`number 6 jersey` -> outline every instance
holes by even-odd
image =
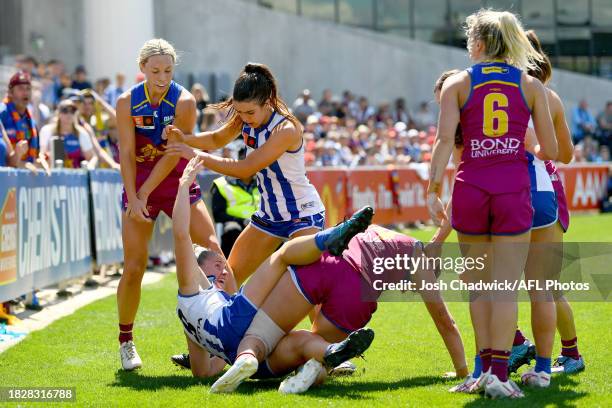
[[[515,67],[498,61],[478,63],[467,69],[471,79],[471,87],[469,97],[461,110],[460,119],[464,142],[464,149],[457,174],[457,180],[474,185],[492,194],[517,192],[530,186],[530,182],[524,145],[525,135],[531,113],[521,88],[521,77],[522,71]]]

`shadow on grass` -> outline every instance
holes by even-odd
[[[302,396],[307,397],[317,398],[326,397],[340,397],[355,400],[373,399],[373,395],[363,395],[367,393],[385,392],[405,388],[412,388],[425,387],[433,385],[450,383],[455,380],[432,376],[422,376],[390,381],[376,381],[358,380],[348,377],[340,379],[331,379],[321,386],[312,388]],[[135,390],[142,390],[153,391],[165,388],[176,389],[185,389],[195,386],[205,386],[210,387],[217,378],[200,379],[189,376],[177,375],[147,376],[137,371],[128,372],[119,369],[115,375],[115,381],[109,386],[129,388]],[[235,393],[243,396],[265,392],[274,391],[279,387],[280,379],[245,381]]]
[[[151,391],[165,388],[178,389],[185,389],[193,386],[202,385],[211,385],[215,380],[211,378],[207,379],[197,378],[191,376],[181,375],[175,375],[153,376],[143,374],[137,370],[131,371],[118,370],[115,374],[115,381],[108,386],[128,388],[135,390],[147,390]]]
[[[580,399],[588,395],[588,393],[571,389],[567,389],[567,386],[574,387],[578,384],[577,378],[575,377],[561,375],[552,377],[551,384],[548,388],[539,388],[520,386],[525,394],[525,398],[518,400],[492,400],[484,397],[464,404],[463,407],[481,407],[498,406],[502,407],[506,406],[511,407],[521,406],[538,407],[553,406],[559,408],[563,408],[576,407]]]

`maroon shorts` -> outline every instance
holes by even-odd
[[[290,266],[289,271],[296,287],[311,305],[321,305],[321,313],[334,325],[345,332],[349,333],[365,326],[369,321],[377,308],[377,303],[363,301],[361,296],[362,278],[359,272],[355,269],[343,258],[333,256],[325,251],[317,262],[304,266]]]
[[[518,192],[495,194],[491,194],[486,191],[468,183],[455,181],[452,197],[452,214],[451,219],[453,228],[462,234],[477,235],[516,235],[524,233],[531,229],[533,222],[533,211],[530,186]]]
[[[551,175],[553,188],[556,196],[558,208],[558,220],[564,232],[568,231],[570,220],[570,216],[563,184],[557,174]]]
[[[173,172],[161,182],[158,186],[150,195],[147,201],[147,209],[149,213],[149,218],[155,220],[161,211],[172,218],[172,213],[178,189],[180,176]],[[136,190],[138,191],[149,175],[152,170],[142,169],[137,169],[136,184]],[[201,193],[199,185],[194,182],[190,187],[189,193],[190,197],[190,205],[201,199]],[[124,188],[122,196],[122,207],[125,212],[128,202],[126,193]]]

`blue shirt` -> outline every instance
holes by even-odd
[[[575,139],[581,140],[585,135],[584,131],[580,125],[586,125],[590,124],[595,130],[596,124],[595,119],[591,113],[587,110],[581,109],[580,107],[576,107],[573,111],[572,116],[572,132]]]

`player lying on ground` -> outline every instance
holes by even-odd
[[[215,252],[197,246],[197,261],[189,232],[189,187],[202,167],[199,159],[195,158],[189,162],[181,178],[173,212],[173,226],[178,284],[179,288],[177,312],[185,330],[191,361],[192,372],[195,376],[208,377],[219,373],[227,363],[234,363],[238,345],[257,313],[259,323],[276,344],[282,339],[283,347],[271,355],[268,365],[275,372],[290,371],[312,358],[327,365],[336,364],[361,354],[368,348],[373,338],[373,332],[368,329],[356,331],[343,343],[331,344],[316,334],[302,331],[286,334],[264,312],[259,313],[258,309],[290,264],[309,264],[320,258],[323,249],[339,253],[346,247],[350,239],[369,225],[373,212],[370,206],[358,212],[348,221],[310,237],[299,237],[283,246],[266,260],[237,294],[230,296],[223,289],[227,279],[234,278],[226,271],[224,259]],[[291,309],[285,304],[282,309],[290,314]]]
[[[272,263],[261,265],[270,274],[282,276],[278,283],[267,297],[238,347],[238,355],[233,366],[212,385],[211,392],[232,392],[243,381],[261,370],[260,362],[264,361],[273,349],[275,354],[284,355],[286,346],[282,341],[276,346],[283,333],[288,332],[304,319],[313,306],[320,304],[321,308],[313,324],[313,332],[330,342],[342,340],[367,324],[377,307],[377,301],[382,292],[374,282],[381,279],[388,283],[400,282],[408,277],[419,289],[423,283],[435,283],[436,277],[433,270],[423,268],[408,272],[398,267],[381,274],[376,269],[377,260],[388,258],[405,257],[415,259],[424,256],[438,256],[439,246],[429,246],[424,249],[423,244],[415,239],[373,224],[363,233],[358,234],[349,242],[348,249],[338,256],[325,252],[313,264],[301,266],[289,266],[288,273],[284,273],[288,265],[280,263]],[[467,376],[467,368],[461,336],[437,289],[419,292],[444,341],[459,375]],[[288,378],[281,384],[280,391],[294,393],[302,392],[315,382],[322,365],[315,361],[308,361],[298,374]],[[278,375],[277,367],[269,366],[264,371],[271,370]],[[271,326],[279,332],[274,335]]]

